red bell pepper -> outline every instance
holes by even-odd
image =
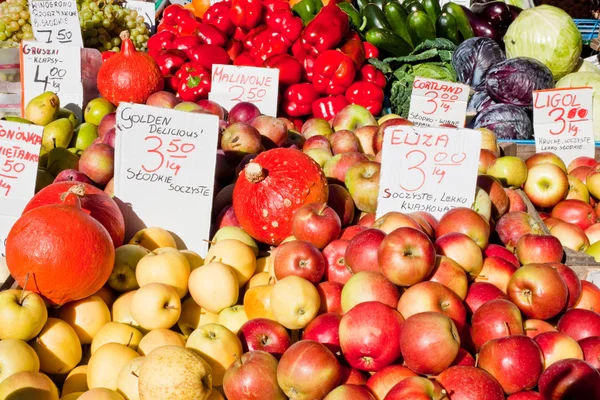
[[[231,8],[229,12],[229,15],[233,25],[249,30],[258,26],[262,19],[263,11],[263,5],[261,0],[232,0]]]
[[[291,47],[294,42],[296,42],[303,30],[303,24],[301,19],[295,16],[289,11],[285,11],[277,10],[279,11],[268,12],[266,20],[266,25],[270,28],[279,33],[289,42],[288,47]]]
[[[351,86],[354,81],[356,72],[353,60],[343,53],[337,50],[326,50],[317,57],[314,64],[313,81],[315,88],[319,93],[331,95],[338,95],[342,94]]]
[[[280,11],[287,11],[291,13],[292,9],[289,2],[284,0],[263,0],[263,4],[267,11],[266,12],[265,18],[267,18],[269,13],[271,12]]]
[[[365,60],[365,50],[361,40],[358,38],[352,38],[348,40],[341,46],[340,51],[350,57],[353,61],[355,65],[356,69],[360,68],[363,64]]]
[[[263,67],[271,68],[275,68],[279,70],[279,82],[280,86],[287,86],[301,82],[302,74],[302,66],[298,60],[292,56],[287,54],[279,54],[268,58],[263,64]]]
[[[379,115],[381,112],[384,99],[384,93],[382,88],[371,82],[359,81],[351,85],[347,90],[345,95],[347,100],[351,103],[363,106],[375,116]]]
[[[203,43],[201,38],[197,36],[182,36],[175,38],[172,42],[172,48],[186,52],[191,48],[195,46],[199,45]]]
[[[372,65],[366,63],[359,71],[357,75],[357,81],[364,81],[373,83],[383,89],[385,89],[387,82],[387,80],[383,72],[378,69]]]
[[[255,59],[247,52],[244,52],[234,59],[233,64],[233,65],[238,66],[257,66]]]
[[[168,50],[164,50],[156,56],[154,58],[163,76],[166,77],[173,75],[188,61],[186,54],[182,51],[177,49],[170,49]]]
[[[163,22],[164,23],[161,23],[157,26],[156,31],[157,33],[168,32],[172,33],[173,35],[178,36],[179,34],[177,27],[173,25],[169,25]]]
[[[194,18],[193,13],[189,10],[178,4],[173,4],[168,6],[163,10],[162,17],[162,22],[168,25],[175,26],[179,25],[182,21],[190,17]]]
[[[365,56],[367,59],[374,58],[378,58],[379,56],[379,51],[377,47],[376,47],[372,44],[368,42],[363,42],[363,44],[365,51]]]
[[[215,26],[207,24],[200,24],[194,33],[199,37],[200,37],[203,43],[208,44],[219,46],[225,48],[227,44],[228,40],[227,36],[217,28]]]
[[[312,111],[312,105],[319,97],[319,96],[313,85],[309,83],[298,83],[288,87],[284,93],[283,100],[283,109],[284,113],[290,116],[295,117],[310,115]]]
[[[249,31],[239,27],[236,27],[234,34],[233,39],[238,40],[241,42],[243,42],[246,36],[248,35]]]
[[[294,56],[302,65],[302,80],[312,83],[313,79],[313,75],[314,65],[315,60],[312,56],[308,56],[304,50],[300,39],[293,44],[291,49]]]
[[[229,12],[231,8],[231,2],[227,1],[221,1],[210,6],[206,11],[203,17],[203,22],[214,26],[224,33],[230,38],[234,33],[236,28],[233,24],[229,15]]]
[[[172,32],[164,30],[166,31],[159,32],[149,38],[147,44],[148,50],[148,54],[153,57],[159,54],[161,51],[166,50],[173,48],[172,42],[176,37]]]
[[[189,49],[186,53],[191,61],[198,65],[200,65],[211,71],[212,71],[212,64],[230,64],[230,57],[226,50],[219,46],[206,44],[201,44]]]
[[[255,59],[255,63],[261,64],[268,58],[274,55],[287,53],[289,47],[285,38],[275,30],[263,25],[250,31],[244,41],[244,47],[251,57]]]
[[[348,101],[344,95],[339,95],[335,96],[330,96],[321,98],[312,103],[312,111],[313,117],[318,118],[324,119],[328,121],[334,117],[345,107],[350,103]]]
[[[326,50],[334,49],[345,36],[349,29],[349,19],[346,13],[339,8],[336,4],[329,4],[321,9],[314,19],[306,26],[301,35],[302,45],[307,54],[315,57]]]
[[[244,50],[243,45],[241,41],[235,39],[231,39],[226,49],[231,61],[234,61],[239,55],[243,53]]]
[[[195,35],[202,23],[195,19],[195,18],[193,19],[185,19],[181,21],[179,25],[177,25],[177,28],[179,36],[190,36]]]
[[[183,101],[197,102],[202,99],[207,99],[211,86],[211,72],[204,67],[191,62],[189,62],[184,64],[175,76],[180,80],[177,89],[177,96]]]

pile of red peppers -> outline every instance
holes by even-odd
[[[210,91],[212,64],[229,64],[273,68],[279,69],[280,114],[296,120],[312,116],[329,120],[350,103],[358,104],[366,108],[374,115],[379,115],[382,109],[386,79],[383,73],[365,62],[369,58],[378,57],[378,50],[372,45],[361,40],[357,33],[351,30],[347,14],[333,2],[322,8],[311,21],[304,25],[302,19],[294,14],[288,2],[284,0],[226,0],[214,4],[207,10],[202,21],[195,18],[192,12],[178,5],[170,5],[164,11],[162,20],[157,29],[157,34],[151,37],[148,43],[148,52],[157,62],[165,78],[166,86],[184,101],[197,101],[207,98]]]

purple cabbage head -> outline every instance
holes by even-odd
[[[498,139],[521,140],[526,140],[533,139],[533,128],[532,123],[528,115],[521,107],[505,104],[497,104],[488,107],[478,114],[474,122],[474,128],[486,128],[492,130],[497,135]]]
[[[457,48],[453,54],[452,61],[452,65],[457,73],[459,82],[469,85],[474,88],[478,86],[483,82],[488,71],[491,67],[505,60],[505,54],[497,42],[492,39],[483,37],[473,37],[461,43]]]
[[[467,114],[476,115],[488,107],[497,103],[493,101],[487,92],[484,84],[476,89],[474,93],[469,100],[467,107]]]

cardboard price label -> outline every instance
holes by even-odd
[[[470,90],[468,86],[461,84],[431,79],[416,77],[413,83],[409,114],[408,119],[417,126],[437,126],[448,124],[460,128],[465,127],[467,104]]]
[[[213,64],[211,90],[209,94],[209,99],[218,103],[228,111],[236,104],[240,102],[249,102],[253,103],[260,109],[261,113],[275,117],[277,116],[277,109],[279,77],[279,70],[274,68],[244,67],[229,65],[225,65]]]
[[[115,159],[115,197],[122,203],[129,235],[146,226],[158,226],[177,234],[188,248],[204,256],[209,248],[205,240],[209,239],[219,119],[214,115],[190,113],[122,102],[117,109],[117,141]]]
[[[76,4],[76,0],[32,0],[29,2],[31,17],[31,22],[35,39],[43,43],[71,44],[82,48],[83,44],[81,31]]]
[[[22,112],[31,99],[47,91],[51,91],[57,94],[60,99],[61,107],[67,108],[74,112],[80,120],[82,116],[83,96],[83,87],[81,77],[81,53],[79,48],[70,45],[52,44],[28,41],[22,41],[20,50],[21,68],[22,103]]]
[[[148,26],[151,33],[155,33],[156,29],[155,4],[154,2],[150,2],[138,0],[129,0],[124,3],[124,7],[128,9],[137,11],[138,15],[143,17],[145,22]]]
[[[450,209],[458,207],[471,207],[474,200],[481,143],[481,133],[468,129],[428,128],[408,126],[392,126],[385,129],[383,146],[380,187],[378,197],[377,218],[391,211],[405,212],[426,211],[439,218]]]
[[[550,151],[560,156],[567,165],[574,159],[580,156],[594,157],[595,149],[593,126],[593,88],[566,88],[535,91],[533,95],[534,105],[533,115],[534,119],[534,129],[537,152],[543,152]]]

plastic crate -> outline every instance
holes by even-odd
[[[590,19],[575,19],[574,21],[579,31],[581,32],[584,44],[589,45],[591,41],[599,36],[600,30],[600,20]]]

